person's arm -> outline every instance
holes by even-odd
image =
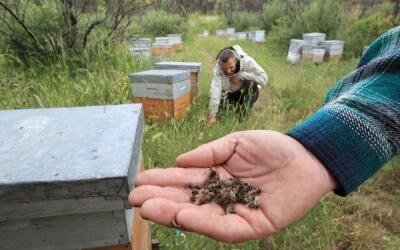
[[[328,92],[326,103],[323,107],[304,122],[287,133],[300,142],[318,158],[323,164],[335,177],[340,185],[336,192],[340,195],[346,195],[353,191],[363,182],[371,176],[390,159],[400,152],[400,28],[396,28],[382,36],[371,45],[372,50],[364,55],[358,68],[337,83],[335,87]]]
[[[213,78],[211,82],[210,94],[209,103],[208,108],[209,106],[209,125],[211,125],[216,122],[216,115],[218,111],[219,106],[222,92],[222,77],[220,73],[218,72],[217,65],[214,69],[214,74]]]
[[[243,81],[244,80],[251,80],[261,85],[266,85],[268,81],[268,77],[266,72],[265,71],[253,58],[249,57],[248,57],[242,61],[243,65],[243,71],[239,73]]]

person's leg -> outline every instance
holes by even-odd
[[[243,116],[249,111],[257,100],[259,95],[259,91],[258,87],[256,83],[252,81],[245,80],[244,84],[241,90],[241,95],[238,102],[240,105],[240,114]]]
[[[238,91],[232,92],[227,94],[227,99],[226,108],[230,111],[237,112],[235,111],[239,108],[240,104],[241,93],[239,89]]]

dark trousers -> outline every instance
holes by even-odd
[[[231,93],[227,93],[223,92],[220,104],[220,108],[224,110],[234,111],[244,116],[250,111],[253,105],[257,101],[259,94],[259,90],[256,83],[248,80],[244,80],[243,86],[237,91]]]

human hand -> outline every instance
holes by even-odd
[[[212,117],[211,115],[208,119],[207,126],[210,127],[212,126],[217,122],[216,117],[214,114]]]
[[[237,75],[229,77],[231,83],[236,84],[240,83],[241,82],[242,82],[241,78]]]
[[[194,150],[179,156],[176,162],[177,168],[157,169],[149,170],[142,173],[135,180],[135,187],[129,197],[129,202],[134,206],[140,206],[142,217],[163,225],[172,227],[179,225],[182,229],[206,235],[217,240],[228,242],[240,242],[246,240],[262,238],[268,236],[303,217],[324,195],[335,188],[336,184],[335,180],[317,158],[294,139],[286,135],[271,131],[254,130],[234,133],[199,147]],[[214,203],[210,204],[197,205],[190,202],[190,194],[187,188],[190,183],[205,183],[211,166],[216,166],[216,170],[222,179],[235,177],[261,189],[262,193],[257,197],[260,205],[260,209],[252,209],[240,204],[235,205],[236,214],[226,214],[220,206]]]

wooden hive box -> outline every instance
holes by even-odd
[[[326,49],[326,53],[324,59],[326,61],[340,61],[341,57],[342,57],[344,45],[344,41],[338,40],[328,40],[321,42],[321,46],[325,47]]]
[[[304,45],[316,46],[318,45],[325,40],[326,36],[326,34],[324,33],[320,33],[314,32],[312,33],[307,33],[303,34]]]
[[[138,104],[124,105],[42,109],[12,110],[0,110],[0,249],[82,249],[115,246],[129,246],[140,245],[148,250],[150,242],[148,228],[145,221],[141,220],[137,210],[130,208],[127,201],[129,192],[133,187],[133,180],[139,171],[141,163],[141,143],[144,124],[142,106]]]
[[[170,117],[177,119],[181,118],[190,104],[191,96],[191,75],[189,71],[183,70],[151,70],[142,72],[129,74],[129,78],[131,82],[132,90],[132,98],[134,103],[142,103],[144,109],[145,117],[153,121],[164,120]]]
[[[300,62],[301,56],[301,50],[304,43],[304,41],[303,40],[295,39],[291,39],[290,41],[290,45],[287,58],[287,62],[293,64]]]
[[[251,35],[251,38],[252,42],[259,43],[264,43],[265,41],[265,31],[263,30],[259,30],[257,31],[253,31]]]
[[[155,64],[155,69],[168,70],[174,69],[181,70],[186,70],[191,72],[191,102],[193,102],[193,99],[197,96],[199,87],[199,75],[201,68],[202,63],[194,62],[160,62]]]
[[[183,49],[183,47],[182,34],[167,34],[169,43],[171,43],[173,47],[174,51],[182,51]]]
[[[174,50],[173,45],[174,44],[168,43],[153,43],[152,48],[153,56],[155,57],[162,58],[171,57],[171,54],[172,56]]]

